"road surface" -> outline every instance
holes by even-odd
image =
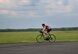
[[[28,43],[18,44],[0,44],[0,54],[78,54],[78,42],[56,42],[54,43],[32,43],[26,44]]]

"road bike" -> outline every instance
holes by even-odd
[[[56,40],[56,36],[53,34],[48,33],[48,38],[46,40],[45,37],[41,31],[40,34],[36,36],[36,41],[40,43],[41,42],[55,42]]]

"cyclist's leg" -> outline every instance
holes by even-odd
[[[45,36],[46,34],[45,38],[46,36],[45,40],[49,40],[49,35],[47,31],[45,31]]]
[[[48,29],[47,32],[49,36],[50,34],[50,33],[52,30],[53,29]]]
[[[50,36],[49,32],[50,34],[51,29],[48,29],[46,32],[46,39],[44,40],[49,40],[50,38],[50,37],[49,34]]]
[[[43,31],[43,35],[45,39],[46,37],[46,31]]]
[[[48,31],[46,29],[44,32],[45,37],[48,37]]]
[[[49,40],[49,37],[48,30],[44,30],[46,31],[43,31],[43,35],[45,40]]]

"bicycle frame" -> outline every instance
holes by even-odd
[[[53,34],[48,33],[50,39],[48,40],[44,39],[47,37],[44,37],[43,33],[42,33],[38,35],[37,36],[36,38],[37,42],[42,42],[46,41],[51,42],[55,42],[56,38],[57,37]],[[40,41],[43,40],[45,41]]]

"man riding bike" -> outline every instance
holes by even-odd
[[[43,29],[42,27],[42,32],[45,38],[45,40],[48,40],[49,39],[48,35],[49,37],[49,33],[52,29],[47,25],[43,24],[42,25]]]

